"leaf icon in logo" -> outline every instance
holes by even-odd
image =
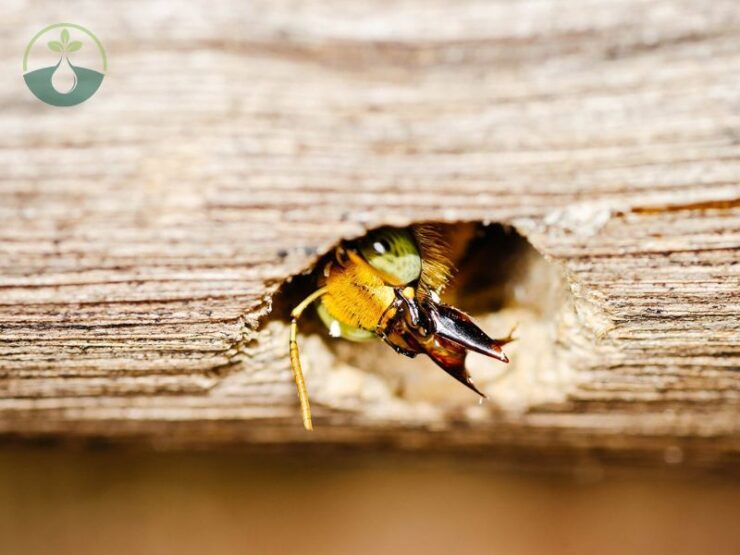
[[[79,51],[83,44],[79,41],[75,41],[69,42],[69,33],[67,29],[64,29],[61,34],[61,41],[50,41],[48,44],[49,49],[55,52],[64,53],[69,53]]]

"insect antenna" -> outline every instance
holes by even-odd
[[[301,413],[304,426],[307,431],[313,430],[310,405],[304,377],[300,361],[297,340],[298,321],[306,308],[323,295],[327,293],[327,287],[322,287],[312,293],[297,305],[291,312],[290,336],[289,347],[291,366],[295,381],[301,407]]]

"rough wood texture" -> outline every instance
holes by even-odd
[[[740,448],[740,270],[740,12],[735,1],[542,1],[264,2],[247,3],[173,2],[67,3],[17,2],[3,8],[0,168],[0,431],[4,434],[143,435],[162,441],[304,441],[280,323],[256,329],[281,281],[304,269],[339,239],[388,222],[477,220],[511,223],[566,274],[573,297],[573,334],[558,338],[573,358],[573,378],[560,402],[465,417],[397,419],[380,404],[357,398],[351,408],[332,406],[331,378],[311,383],[318,428],[311,440],[429,445],[589,447],[665,453],[666,459],[735,460]],[[44,23],[71,18],[95,31],[108,49],[110,71],[94,99],[72,110],[48,107],[35,100],[17,76],[24,44]]]

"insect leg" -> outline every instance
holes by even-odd
[[[327,289],[325,287],[319,289],[311,294],[295,307],[291,312],[290,336],[289,347],[291,366],[295,381],[301,407],[301,413],[303,422],[305,429],[309,431],[313,429],[312,424],[310,406],[307,391],[299,357],[299,351],[297,341],[298,320],[307,307],[320,297],[326,293]]]
[[[375,334],[382,338],[385,336],[385,330],[393,327],[394,323],[398,316],[397,312],[390,317],[388,321],[385,321],[387,314],[392,310],[398,310],[402,305],[399,299],[396,298],[382,313],[375,328]]]

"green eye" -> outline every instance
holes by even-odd
[[[414,239],[410,232],[403,230],[385,228],[372,233],[361,240],[359,246],[361,254],[371,266],[382,273],[385,279],[395,285],[405,285],[419,278],[421,271],[421,258]]]

